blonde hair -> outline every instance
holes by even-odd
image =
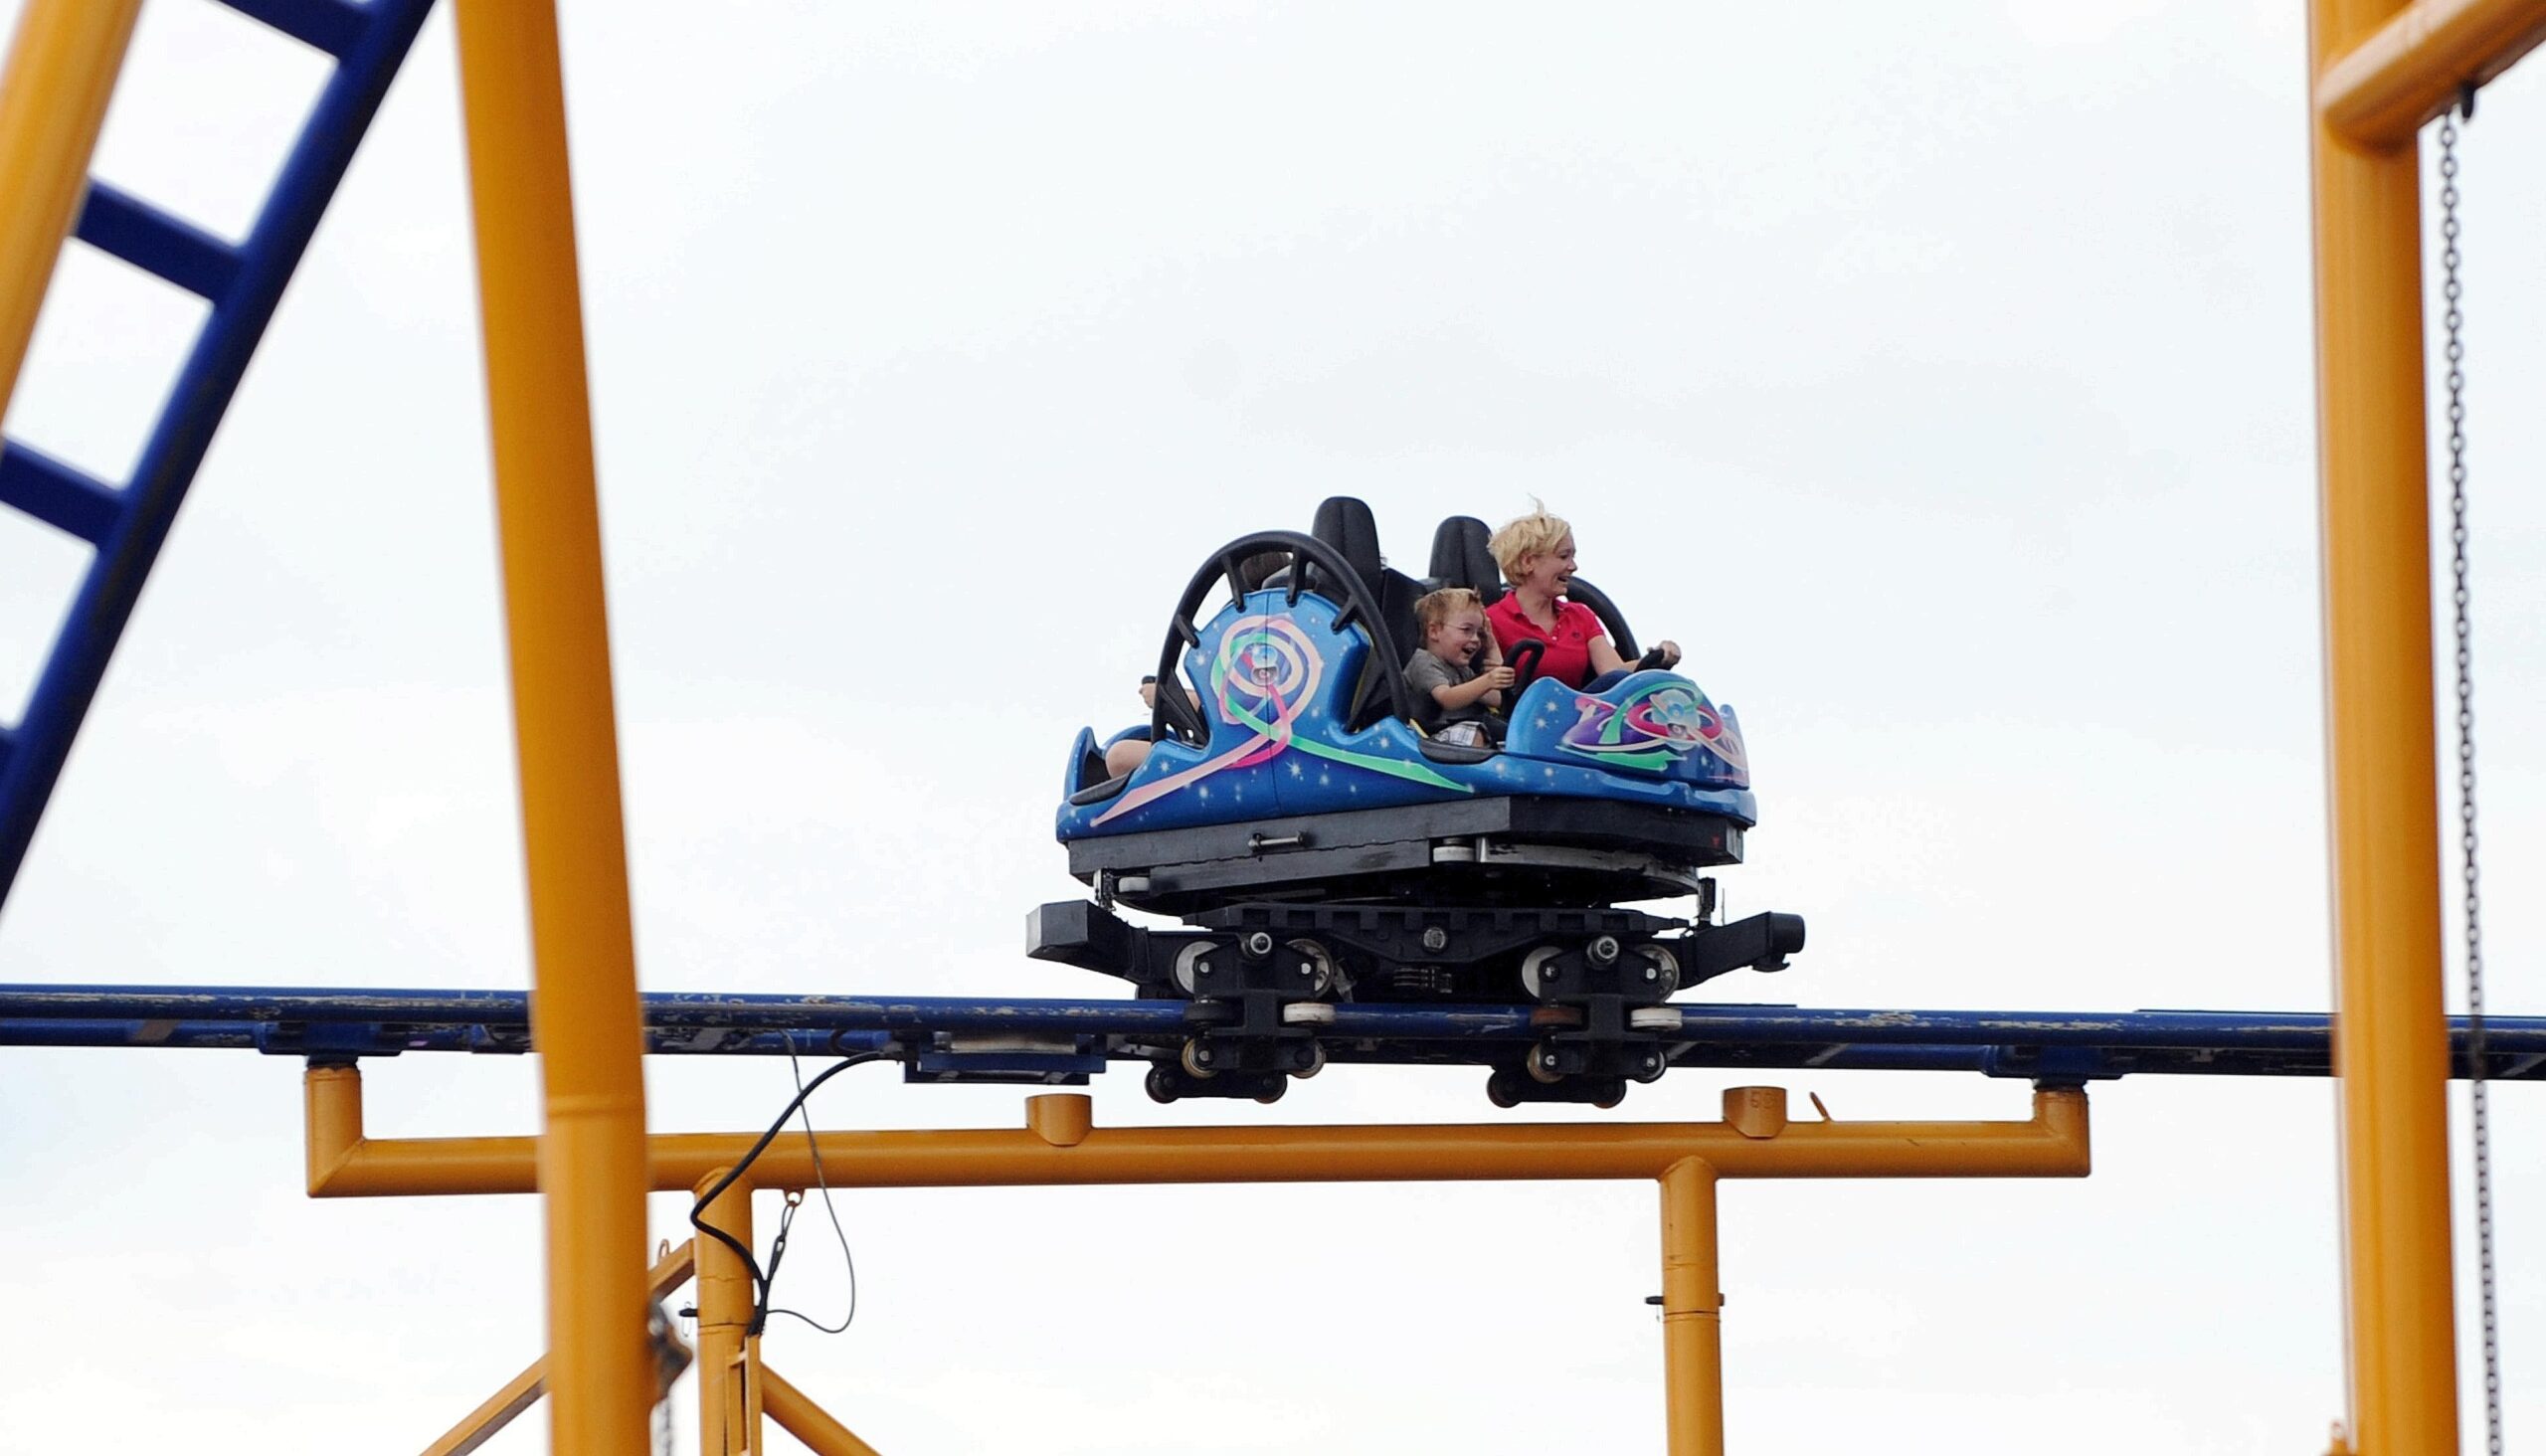
[[[1507,582],[1518,583],[1524,575],[1523,564],[1533,557],[1553,553],[1571,533],[1569,522],[1546,511],[1542,503],[1533,498],[1534,512],[1512,519],[1492,534],[1488,548]]]
[[[1427,639],[1431,631],[1449,622],[1458,612],[1471,610],[1483,613],[1484,607],[1480,594],[1463,586],[1435,590],[1417,600],[1413,609],[1419,625]]]

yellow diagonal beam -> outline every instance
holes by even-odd
[[[75,221],[101,124],[135,25],[140,0],[30,0],[20,19],[0,83],[0,420],[5,417],[59,255]]]
[[[428,1448],[422,1456],[466,1456],[480,1447],[545,1394],[546,1357],[536,1360]],[[649,1299],[659,1300],[692,1277],[695,1249],[686,1241],[657,1261],[647,1276]]]
[[[881,1456],[876,1450],[774,1371],[762,1365],[759,1376],[766,1414],[819,1456]]]
[[[469,1456],[533,1405],[545,1394],[546,1359],[538,1359],[467,1415],[449,1432],[426,1449],[424,1456]]]

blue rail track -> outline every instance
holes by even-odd
[[[2105,1080],[2128,1075],[2323,1076],[2331,1074],[2330,1017],[2320,1013],[2144,1010],[2123,1012],[1845,1009],[1683,1001],[1678,1031],[1664,1034],[1675,1067],[1951,1070],[2038,1080]],[[918,1075],[963,1081],[968,1071],[1098,1069],[1106,1060],[1145,1060],[1198,1029],[1193,1002],[1178,1001],[927,998],[657,993],[642,998],[648,1051],[660,1055],[772,1055],[883,1050],[901,1057]],[[0,1046],[251,1049],[267,1053],[348,1058],[437,1051],[519,1053],[536,1050],[524,991],[66,985],[0,988]],[[1343,1004],[1318,1032],[1333,1062],[1482,1064],[1550,1030],[1545,1007]],[[2494,1017],[2485,1019],[2486,1076],[2496,1081],[2546,1080],[2546,1017]],[[2469,1075],[2467,1020],[2452,1021],[2455,1076]]]

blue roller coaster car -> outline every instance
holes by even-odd
[[[1262,531],[1230,542],[1193,576],[1170,622],[1146,755],[1132,773],[1110,778],[1102,745],[1084,729],[1071,755],[1056,831],[1097,900],[1046,905],[1035,913],[1030,954],[1127,978],[1146,994],[1193,999],[1200,1030],[1152,1070],[1154,1096],[1269,1095],[1322,1061],[1319,1003],[1339,1001],[1541,1001],[1549,1012],[1550,1040],[1494,1074],[1494,1100],[1610,1101],[1669,1064],[1655,1009],[1676,991],[1738,968],[1779,969],[1803,944],[1803,922],[1785,914],[1715,924],[1713,868],[1738,862],[1755,811],[1737,718],[1683,675],[1644,667],[1596,694],[1527,675],[1537,656],[1525,642],[1512,658],[1524,675],[1498,749],[1441,742],[1418,730],[1402,666],[1415,643],[1413,601],[1436,586],[1468,586],[1490,603],[1502,594],[1481,521],[1454,517],[1437,532],[1426,581],[1384,567],[1366,505],[1341,496],[1322,505],[1313,533]],[[1577,576],[1569,593],[1599,614],[1623,656],[1635,640],[1613,603]],[[1112,913],[1116,904],[1182,917],[1182,931],[1142,931]],[[1692,895],[1697,914],[1677,920],[1618,906]]]

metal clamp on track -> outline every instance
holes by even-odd
[[[1631,1025],[1632,1011],[1661,1004],[1680,988],[1680,959],[1660,940],[1628,941],[1604,932],[1576,945],[1549,944],[1534,949],[1525,957],[1520,971],[1526,991],[1544,1003],[1573,1010],[1580,1018],[1573,1027],[1551,1033],[1489,1077],[1488,1096],[1499,1106],[1510,1107],[1525,1102],[1584,1102],[1608,1108],[1623,1100],[1628,1081],[1656,1081],[1670,1066],[1662,1036]]]
[[[1338,992],[1341,973],[1334,957],[1320,942],[1305,938],[1282,939],[1259,929],[1231,935],[1187,939],[1177,953],[1172,975],[1177,989],[1193,1001],[1185,1019],[1195,1030],[1175,1059],[1155,1062],[1145,1084],[1152,1098],[1164,1103],[1189,1097],[1246,1097],[1270,1104],[1284,1095],[1290,1078],[1314,1076],[1326,1063],[1316,1029],[1327,1017],[1297,1012]]]
[[[1520,965],[1523,989],[1543,1003],[1571,1010],[1581,1018],[1572,1028],[1555,1031],[1492,1074],[1487,1093],[1497,1105],[1509,1107],[1525,1102],[1586,1102],[1606,1108],[1623,1100],[1628,1082],[1654,1082],[1669,1069],[1676,1015],[1657,1010],[1674,993],[1739,969],[1779,970],[1805,945],[1805,926],[1800,916],[1769,912],[1725,926],[1699,924],[1684,935],[1634,939],[1601,932],[1574,946],[1555,942],[1530,950]]]

